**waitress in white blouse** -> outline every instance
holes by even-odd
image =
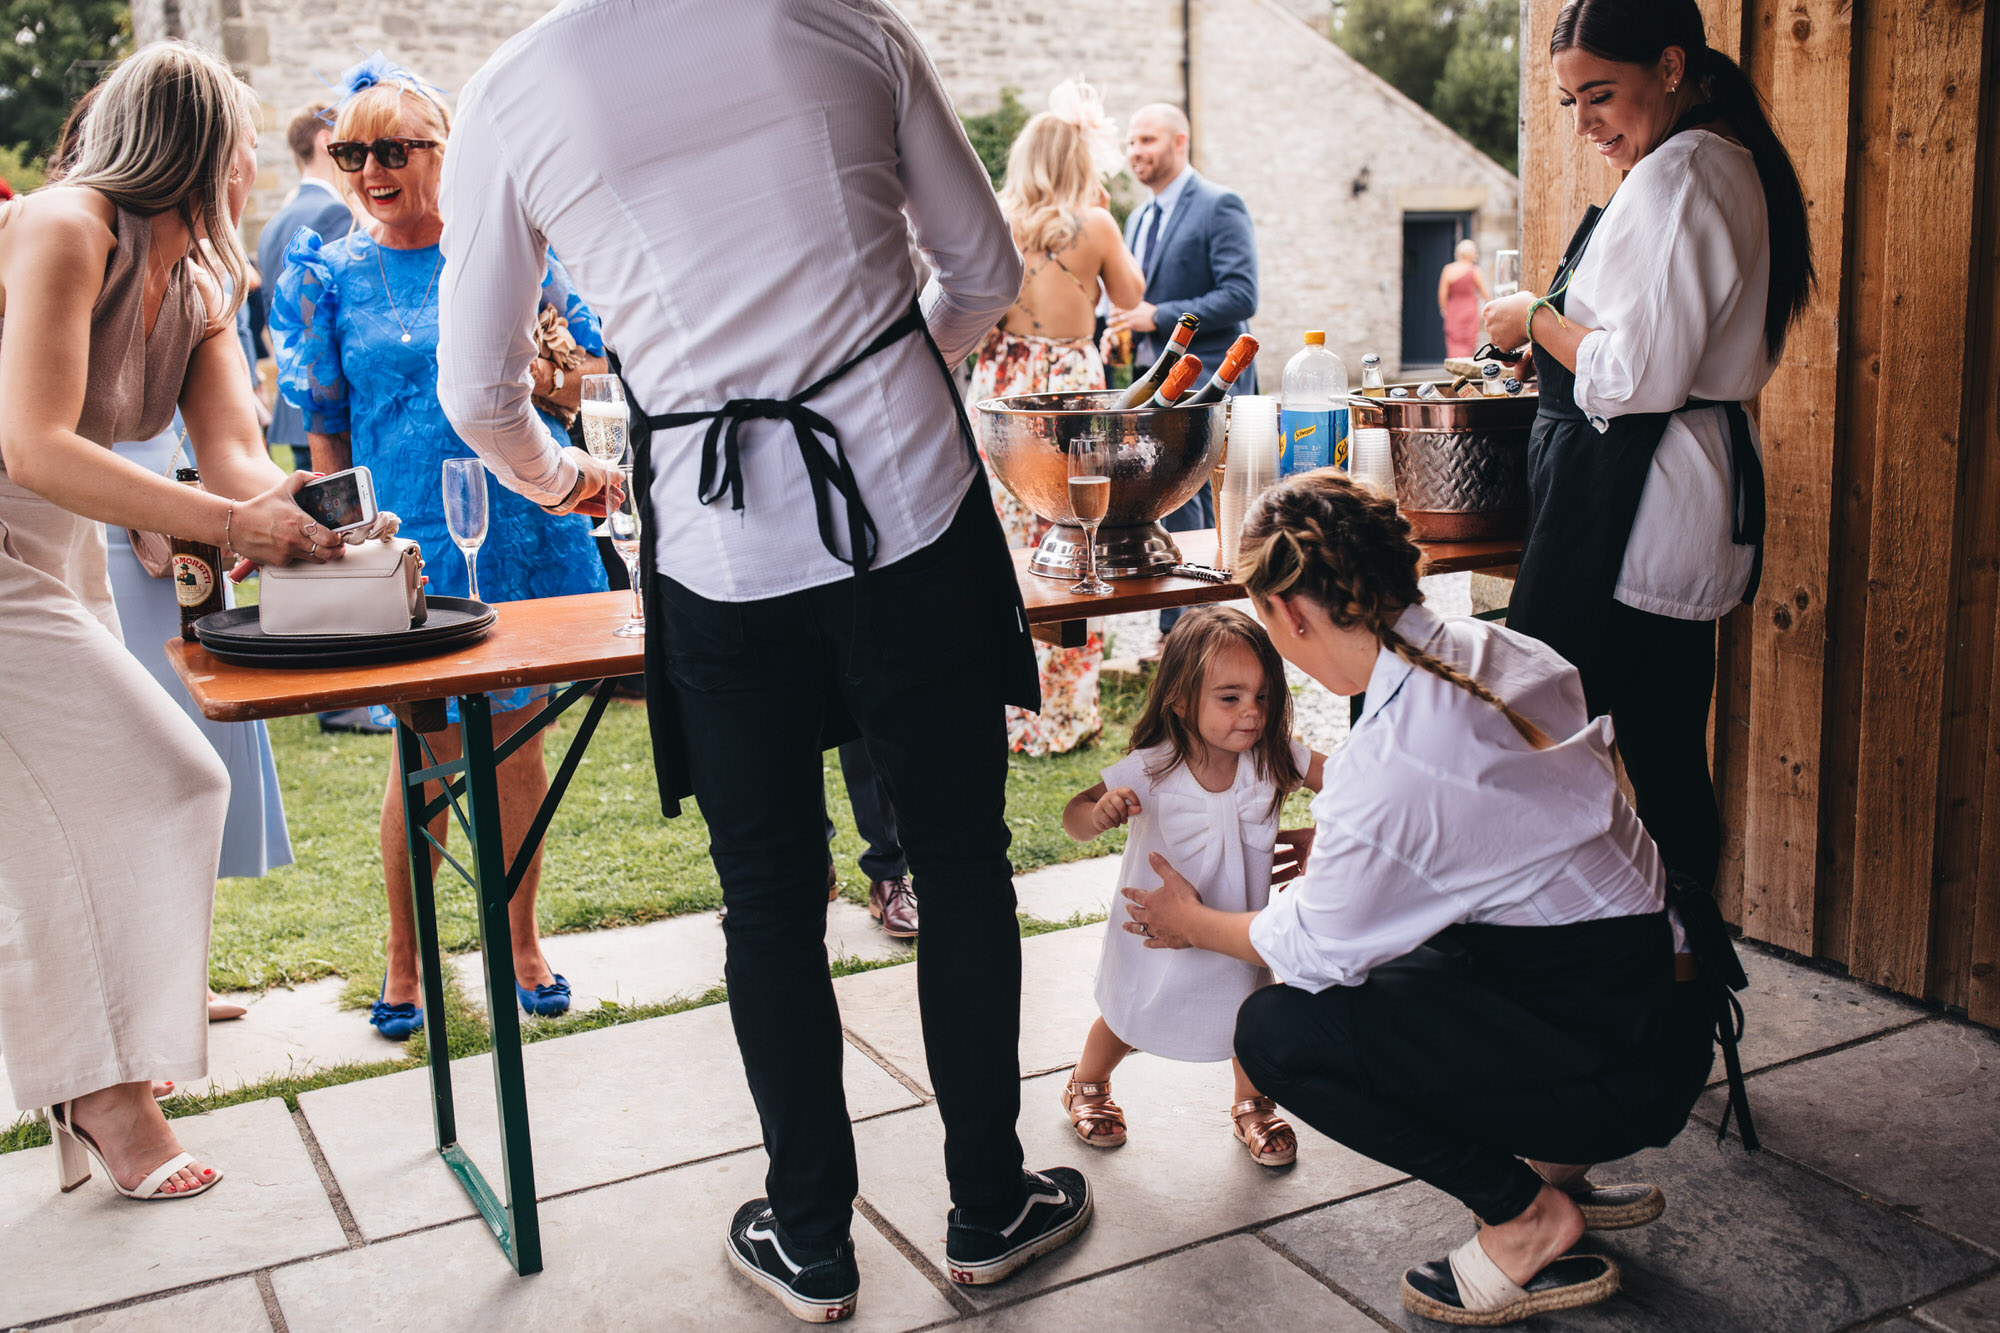
[[[1601,1300],[1618,1290],[1617,1267],[1605,1256],[1570,1252],[1585,1230],[1641,1225],[1664,1208],[1654,1185],[1593,1186],[1587,1166],[1669,1142],[1684,1125],[1711,1067],[1714,987],[1683,979],[1734,974],[1730,945],[1680,929],[1657,850],[1615,784],[1608,723],[1588,718],[1577,672],[1540,641],[1473,619],[1444,619],[1424,607],[1417,582],[1422,557],[1394,503],[1330,470],[1297,475],[1264,494],[1243,528],[1244,583],[1283,657],[1338,694],[1367,696],[1349,739],[1327,761],[1304,872],[1258,913],[1217,911],[1161,856],[1160,890],[1125,889],[1133,930],[1155,947],[1206,949],[1271,969],[1284,984],[1257,991],[1239,1009],[1234,1050],[1251,1078],[1290,1113],[1342,1144],[1456,1196],[1484,1223],[1456,1252],[1406,1272],[1402,1299],[1411,1311],[1455,1324],[1493,1325]]]
[[[1555,91],[1574,113],[1576,134],[1626,175],[1607,206],[1588,210],[1545,297],[1525,291],[1485,306],[1486,327],[1501,348],[1532,343],[1542,391],[1530,449],[1530,522],[1507,624],[1548,644],[1579,668],[1591,714],[1610,713],[1641,817],[1670,869],[1712,886],[1721,839],[1704,738],[1713,685],[1716,620],[1756,592],[1765,519],[1758,437],[1743,408],[1772,375],[1788,327],[1807,301],[1813,281],[1805,206],[1793,166],[1741,68],[1707,45],[1696,0],[1574,0],[1557,15],[1550,43]]]

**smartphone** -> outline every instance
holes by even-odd
[[[366,527],[377,517],[377,507],[370,470],[364,466],[358,466],[321,477],[302,486],[295,495],[295,502],[317,522],[332,532],[339,533]]]

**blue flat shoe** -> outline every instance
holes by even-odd
[[[516,984],[517,996],[524,1012],[532,1016],[558,1016],[567,1012],[571,1004],[571,987],[563,976],[555,975],[551,983],[537,986],[532,989]]]
[[[385,1039],[402,1042],[424,1027],[423,1010],[415,1003],[389,1004],[384,1002],[380,995],[386,993],[386,977],[383,989],[372,1007],[369,1021]]]

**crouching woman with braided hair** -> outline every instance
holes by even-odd
[[[1296,475],[1264,494],[1243,528],[1244,582],[1281,655],[1339,695],[1365,693],[1366,705],[1347,742],[1327,760],[1308,859],[1297,879],[1255,914],[1205,908],[1195,886],[1156,858],[1163,888],[1125,891],[1134,930],[1154,947],[1207,949],[1270,968],[1284,984],[1255,992],[1239,1009],[1234,1048],[1249,1077],[1287,1111],[1338,1142],[1454,1195],[1482,1224],[1456,1252],[1407,1271],[1402,1296],[1410,1311],[1452,1324],[1495,1325],[1603,1299],[1618,1289],[1617,1268],[1604,1256],[1571,1253],[1586,1229],[1637,1225],[1659,1215],[1664,1200],[1650,1184],[1596,1188],[1584,1179],[1588,1165],[1668,1143],[1684,1125],[1711,1066],[1710,1008],[1682,978],[1695,972],[1665,901],[1661,858],[1614,781],[1608,721],[1589,721],[1577,672],[1545,645],[1492,624],[1432,614],[1417,587],[1422,557],[1394,503],[1330,470]]]

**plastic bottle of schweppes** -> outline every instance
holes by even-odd
[[[1325,333],[1311,330],[1304,335],[1304,347],[1289,360],[1283,373],[1280,422],[1281,440],[1280,476],[1332,465],[1344,469],[1349,465],[1348,380],[1342,360],[1325,347]]]

